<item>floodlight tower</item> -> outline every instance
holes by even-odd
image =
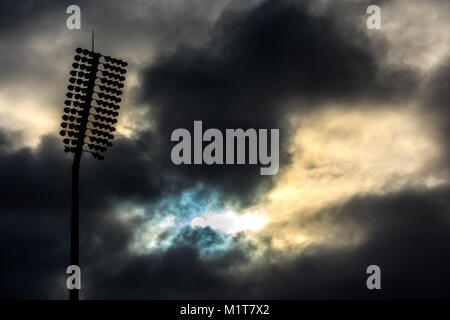
[[[95,159],[104,160],[102,153],[112,146],[113,132],[117,129],[113,126],[117,123],[118,112],[125,78],[127,62],[107,56],[103,56],[99,53],[85,49],[77,48],[74,62],[70,74],[68,89],[66,96],[63,119],[60,134],[64,137],[65,151],[74,153],[72,168],[72,194],[71,219],[70,264],[79,266],[79,173],[81,157],[83,152],[90,152]],[[71,289],[69,295],[71,300],[79,300],[79,289]]]

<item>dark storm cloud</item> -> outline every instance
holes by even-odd
[[[2,181],[0,187],[1,201],[0,205],[1,245],[2,258],[0,264],[2,278],[0,291],[3,298],[44,298],[55,297],[64,298],[63,285],[61,281],[68,262],[68,246],[70,199],[71,158],[64,154],[60,141],[50,136],[44,137],[40,145],[35,149],[23,148],[16,150],[11,150],[13,134],[0,132],[0,174]],[[104,251],[112,247],[117,255],[123,253],[134,229],[133,221],[126,223],[117,221],[114,209],[115,204],[122,201],[137,203],[141,201],[147,202],[158,197],[164,189],[151,174],[152,164],[144,159],[144,155],[138,151],[143,147],[136,145],[139,141],[123,139],[117,141],[113,152],[108,153],[109,165],[106,161],[101,165],[92,159],[84,159],[80,173],[81,183],[80,187],[81,209],[80,227],[83,231],[81,237],[82,259],[87,265],[91,258],[100,261],[102,256],[98,251],[100,246]]]
[[[69,177],[62,168],[61,156],[55,157],[55,145],[46,140],[38,151],[34,152],[29,149],[23,149],[16,151],[12,151],[7,148],[0,148],[0,175],[2,179],[0,186],[1,201],[0,232],[2,240],[0,242],[2,257],[0,264],[1,273],[0,290],[2,298],[37,298],[51,295],[51,290],[55,288],[55,276],[63,270],[66,261],[65,257],[67,248],[61,241],[68,230],[61,219],[61,212],[66,209],[64,204],[68,199],[68,184],[63,181]],[[11,145],[10,138],[5,134],[0,132],[1,141],[8,141],[1,146]],[[59,173],[59,179],[55,178]]]
[[[448,255],[450,248],[450,189],[443,188],[433,191],[413,191],[378,197],[359,197],[341,205],[324,210],[320,215],[332,216],[337,226],[343,227],[347,224],[352,224],[363,230],[365,237],[361,244],[338,249],[327,247],[310,247],[297,256],[274,263],[267,262],[244,276],[229,271],[246,264],[252,252],[251,248],[242,249],[238,240],[233,249],[206,260],[200,258],[200,248],[195,245],[200,239],[217,240],[210,229],[183,231],[180,237],[191,240],[178,243],[166,251],[131,257],[124,262],[116,261],[120,268],[115,267],[116,263],[102,266],[98,271],[105,270],[109,275],[114,274],[113,280],[98,273],[92,275],[92,289],[90,298],[225,298],[233,299],[266,298],[340,299],[351,298],[377,299],[382,298],[450,298],[449,274],[450,262]],[[366,287],[366,267],[373,264],[380,265],[382,291],[369,291]]]
[[[177,128],[187,128],[192,131],[193,120],[202,120],[205,128],[281,128],[282,166],[290,160],[287,151],[291,132],[285,122],[290,111],[308,112],[322,103],[332,102],[336,103],[360,101],[388,100],[398,97],[414,88],[416,81],[414,72],[407,70],[382,70],[370,50],[368,39],[361,33],[357,34],[358,42],[338,31],[336,17],[309,15],[305,7],[286,1],[267,1],[254,9],[242,12],[225,11],[213,29],[210,41],[201,47],[182,46],[172,54],[162,56],[144,71],[141,100],[152,105],[160,133],[168,141],[172,131]],[[228,168],[200,166],[187,166],[177,169],[177,173],[189,176],[194,180],[205,180],[221,187],[226,193],[253,196],[253,188],[261,183],[268,183],[269,177],[260,178],[255,167],[235,166]],[[167,145],[167,162],[171,151]]]
[[[431,75],[425,86],[425,100],[424,104],[428,114],[431,116],[429,120],[432,127],[436,129],[442,145],[445,149],[446,155],[444,166],[450,169],[450,143],[449,145],[450,137],[450,58],[446,58],[436,69]]]
[[[55,208],[67,203],[67,198],[63,195],[70,195],[71,159],[63,152],[60,140],[50,136],[45,136],[37,149],[24,148],[14,151],[1,151],[0,164],[2,180],[7,183],[1,184],[0,191],[3,195],[2,208],[10,210],[19,210],[22,206],[26,209],[32,208],[56,214]],[[84,202],[93,205],[97,203],[100,206],[106,204],[111,200],[130,199],[135,201],[150,200],[159,196],[164,190],[164,186],[158,184],[158,180],[154,179],[153,170],[158,169],[150,160],[146,159],[138,140],[121,139],[115,142],[114,150],[108,154],[108,160],[101,164],[94,160],[89,154],[85,154],[83,164],[80,170],[81,182],[80,190],[85,190]],[[26,194],[26,201],[21,200]],[[125,162],[124,157],[128,157]],[[3,137],[5,141],[9,140]]]
[[[175,44],[187,41],[194,44],[204,38],[205,30],[210,26],[211,22],[204,9],[201,0],[191,1],[177,1],[177,3],[167,3],[163,6],[159,1],[117,1],[99,0],[95,1],[49,0],[22,0],[14,1],[0,0],[0,34],[2,53],[0,76],[0,83],[11,83],[20,80],[36,86],[40,83],[34,83],[35,77],[40,81],[52,79],[59,76],[47,71],[68,60],[77,46],[89,47],[91,43],[91,31],[94,27],[96,34],[96,49],[106,54],[127,58],[129,62],[134,62],[161,50],[170,50]],[[79,5],[81,12],[81,30],[70,30],[66,28],[67,8],[71,5]],[[218,0],[211,8],[221,7],[226,1]],[[55,92],[61,91],[56,87]],[[48,85],[46,91],[50,90]]]
[[[167,249],[143,255],[131,255],[118,257],[113,255],[116,249],[104,253],[113,256],[102,263],[95,263],[91,273],[87,274],[89,286],[89,293],[88,298],[95,299],[118,299],[143,298],[148,299],[179,298],[208,299],[222,297],[227,294],[234,294],[233,289],[234,284],[229,281],[226,274],[233,268],[248,262],[248,253],[237,247],[221,251],[215,251],[206,261],[201,252],[207,247],[213,246],[221,243],[223,236],[211,229],[195,229],[185,228],[180,231],[174,245]],[[239,245],[239,239],[236,239],[236,244]]]
[[[0,0],[0,35],[2,50],[2,58],[0,61],[0,83],[4,85],[20,87],[19,81],[25,82],[29,85],[40,86],[35,81],[44,81],[48,84],[54,76],[49,70],[54,71],[55,62],[59,54],[50,50],[38,52],[36,45],[41,45],[43,49],[52,47],[55,43],[45,39],[45,35],[52,31],[56,33],[64,31],[65,25],[65,11],[70,1],[44,1],[22,0],[13,2],[4,0]],[[42,42],[38,42],[42,38],[44,38]]]

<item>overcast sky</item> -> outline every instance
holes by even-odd
[[[81,299],[240,298],[450,298],[450,113],[449,2],[444,0],[350,1],[226,0],[38,1],[0,1],[0,195],[0,298],[67,299],[66,270],[69,263],[69,232],[71,155],[64,154],[59,125],[75,48],[91,46],[91,29],[95,29],[95,51],[129,61],[128,72],[115,143],[101,163],[84,154],[81,165],[80,242],[82,281]],[[280,171],[274,176],[259,176],[259,165],[213,166],[175,166],[170,159],[170,133],[177,128],[193,129],[193,120],[202,120],[204,128],[280,128]],[[367,265],[379,264],[382,274],[382,290],[374,292],[366,289]],[[81,30],[66,29],[66,8],[73,3],[81,7]],[[373,3],[381,7],[381,30],[368,30],[366,8]]]

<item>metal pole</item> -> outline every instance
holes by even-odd
[[[72,166],[72,193],[71,216],[71,225],[70,258],[70,264],[73,265],[79,266],[79,167],[81,156],[81,152],[76,152],[74,158]],[[70,290],[69,291],[69,299],[72,301],[77,301],[79,298],[79,290],[75,288]]]

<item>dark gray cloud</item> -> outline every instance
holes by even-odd
[[[64,292],[60,290],[61,280],[68,262],[68,246],[70,201],[71,157],[62,152],[60,139],[49,136],[44,137],[37,149],[23,148],[16,150],[10,148],[14,143],[14,134],[0,133],[0,173],[3,182],[0,187],[0,191],[2,195],[0,220],[2,241],[1,249],[2,257],[1,268],[2,272],[1,293],[3,298],[64,298]],[[98,260],[102,255],[97,251],[99,247],[105,249],[112,247],[117,255],[123,253],[135,227],[132,223],[121,223],[114,218],[116,204],[122,201],[129,201],[134,203],[149,202],[161,195],[165,188],[163,184],[159,185],[152,173],[157,167],[145,159],[138,141],[122,139],[115,142],[114,151],[110,153],[108,161],[100,164],[87,154],[80,169],[80,187],[81,209],[80,227],[83,231],[80,245],[84,254],[81,259],[89,264],[90,259]],[[132,154],[126,162],[122,157]]]
[[[305,6],[293,4],[287,1],[267,1],[251,10],[242,12],[230,10],[224,12],[212,31],[211,39],[201,47],[181,46],[173,54],[163,55],[142,72],[141,101],[152,105],[152,117],[156,117],[158,129],[162,137],[170,137],[170,133],[177,128],[189,128],[192,132],[193,120],[202,120],[205,128],[281,128],[282,164],[289,162],[288,148],[291,134],[285,120],[292,111],[312,112],[319,105],[329,102],[350,104],[359,101],[391,101],[413,91],[417,81],[414,71],[406,68],[384,70],[378,64],[365,35],[361,31],[349,39],[337,26],[338,22],[336,16],[311,16]],[[177,169],[177,173],[195,180],[206,180],[222,188],[225,192],[254,197],[253,188],[259,185],[270,186],[270,177],[258,177],[257,167],[237,166],[220,168],[204,166],[187,166]],[[168,144],[166,154],[170,155],[170,148]]]
[[[114,263],[100,267],[96,271],[108,270],[114,274],[113,281],[108,277],[92,275],[92,298],[188,298],[269,299],[343,299],[448,298],[450,292],[448,270],[450,263],[447,253],[450,248],[449,230],[450,226],[450,189],[445,188],[429,192],[413,191],[380,197],[364,197],[356,198],[340,206],[330,208],[319,214],[333,216],[337,225],[353,224],[364,231],[366,239],[359,245],[337,249],[326,247],[310,247],[304,252],[281,263],[267,263],[244,277],[228,272],[246,262],[253,249],[239,247],[239,240],[234,248],[205,261],[199,257],[199,248],[194,244],[199,241],[221,241],[210,229],[186,231],[180,235],[184,240],[166,251],[127,259],[125,264],[119,259],[120,268],[116,268]],[[373,264],[380,265],[382,273],[382,291],[369,291],[366,287],[366,267]]]
[[[431,75],[425,85],[426,96],[424,104],[430,116],[429,123],[433,123],[432,127],[436,129],[438,135],[442,145],[445,149],[446,157],[443,164],[446,168],[450,169],[449,165],[450,155],[450,148],[449,144],[450,136],[450,58],[447,58],[441,63]]]

